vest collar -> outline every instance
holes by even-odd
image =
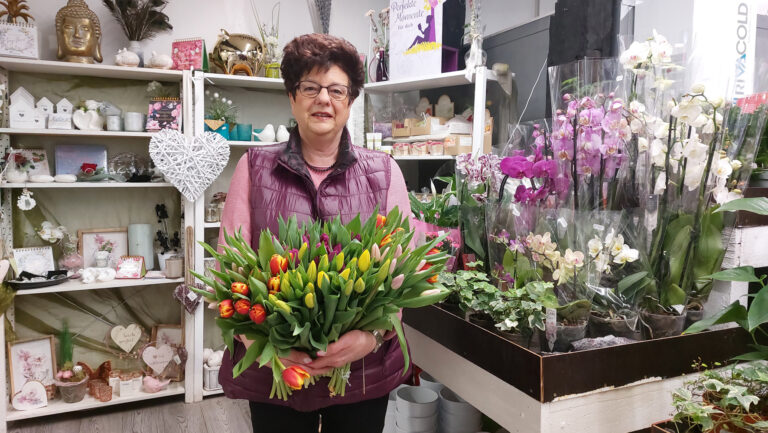
[[[297,127],[294,127],[291,131],[290,137],[283,151],[278,160],[282,164],[297,173],[311,179],[311,178],[303,158],[301,148],[301,138]],[[339,148],[339,152],[335,167],[328,177],[332,176],[345,171],[357,161],[357,158],[351,144],[348,130],[345,126],[340,139]]]

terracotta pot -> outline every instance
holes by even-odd
[[[753,429],[747,429],[735,426],[728,423],[725,423],[716,427],[713,433],[753,433],[757,431]],[[768,420],[768,418],[755,414],[746,414],[744,417],[744,422],[749,425],[753,424],[760,421],[764,421]],[[716,413],[711,415],[711,418],[716,422],[720,422],[722,419],[722,415]]]
[[[611,335],[618,337],[623,337],[635,340],[642,340],[642,335],[638,327],[638,321],[637,316],[624,319],[618,318],[611,319],[598,316],[593,313],[589,318],[589,328],[591,337],[601,337]]]
[[[566,325],[559,323],[557,324],[556,338],[552,350],[550,350],[549,343],[547,339],[545,331],[538,331],[539,337],[541,352],[567,352],[570,348],[572,342],[585,338],[588,321],[585,320],[576,325]]]
[[[644,339],[654,339],[681,335],[684,329],[686,317],[685,310],[682,315],[676,316],[665,314],[655,314],[644,311],[640,313],[641,324],[640,325],[642,333]]]
[[[87,383],[88,379],[87,377],[79,382],[65,382],[55,381],[55,383],[60,392],[63,401],[69,403],[75,403],[81,401],[85,396],[87,389]]]

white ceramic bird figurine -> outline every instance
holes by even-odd
[[[274,142],[276,137],[275,130],[272,124],[267,124],[264,128],[260,133],[254,133],[254,135],[258,137],[261,142]]]
[[[276,135],[276,141],[279,142],[283,142],[288,141],[289,137],[290,139],[290,134],[287,129],[285,125],[279,125]]]

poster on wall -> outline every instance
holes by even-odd
[[[390,0],[390,37],[389,66],[390,80],[398,80],[438,74],[441,73],[442,51],[442,17],[444,0]]]

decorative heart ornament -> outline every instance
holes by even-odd
[[[76,110],[73,114],[72,119],[74,124],[78,129],[83,130],[101,130],[103,126],[103,119],[97,111],[88,111]]]
[[[142,357],[143,361],[157,374],[161,374],[167,365],[173,358],[173,349],[168,345],[161,345],[157,348],[150,346],[143,350]]]
[[[119,325],[112,328],[110,334],[112,339],[118,347],[119,347],[128,354],[140,339],[142,334],[141,328],[136,324],[131,324],[126,327]]]
[[[12,405],[15,410],[31,410],[47,406],[47,396],[46,389],[42,382],[38,381],[28,381],[22,386],[21,390],[14,395],[12,399]]]
[[[228,143],[221,135],[209,131],[197,136],[190,138],[175,130],[164,129],[154,135],[150,142],[149,149],[150,156],[156,166],[187,200],[194,201],[203,194],[205,190],[221,173],[228,162],[230,151]]]

